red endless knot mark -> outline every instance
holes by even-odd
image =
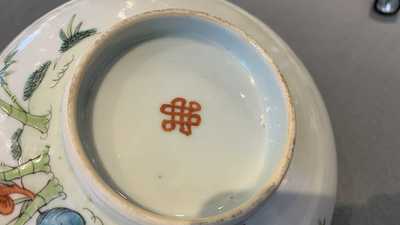
[[[201,125],[201,116],[195,112],[201,111],[201,106],[198,102],[190,101],[187,106],[187,99],[178,97],[172,100],[171,104],[163,104],[160,109],[161,113],[171,116],[171,117],[168,121],[167,119],[162,121],[162,127],[164,131],[169,132],[174,131],[177,125],[180,127],[179,131],[184,134],[188,136],[192,135],[192,127]]]

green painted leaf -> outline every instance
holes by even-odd
[[[12,51],[6,56],[4,60],[4,64],[12,64],[16,62],[17,61],[13,60],[14,56],[17,54],[17,50],[14,50]]]
[[[64,31],[65,30],[60,29],[59,36],[62,41],[64,41],[68,39]]]
[[[2,68],[0,68],[0,83],[3,84],[7,82],[4,79],[7,73],[8,74],[10,73],[7,71],[9,67],[15,63],[16,63],[16,60],[13,59],[16,54],[17,54],[17,50],[13,50],[4,58],[3,62],[4,64]]]
[[[83,24],[83,22],[80,22],[76,27],[73,34],[75,35],[75,34],[79,33],[81,28]]]
[[[4,63],[4,67],[2,68],[2,72],[6,72],[11,65],[17,62],[14,60],[10,60],[12,61],[8,61],[5,65]]]
[[[67,36],[70,37],[73,35],[73,24],[76,17],[76,14],[74,14],[70,20],[69,24],[67,28],[68,28],[67,32]]]
[[[59,51],[62,52],[62,53],[67,51],[74,46],[84,39],[93,35],[97,33],[97,29],[90,29],[88,30],[81,31],[77,33],[76,33],[65,41],[63,41]]]
[[[51,61],[47,61],[39,67],[36,71],[31,74],[25,84],[23,97],[24,101],[25,101],[31,98],[33,94],[39,86],[43,80],[45,75],[51,64]]]
[[[23,129],[19,128],[14,133],[11,138],[11,154],[14,160],[18,160],[21,158],[22,154],[22,150],[20,142],[23,131]]]
[[[60,33],[60,37],[62,41],[62,42],[61,46],[59,50],[62,54],[63,53],[67,51],[81,41],[86,38],[96,33],[97,33],[97,29],[80,30],[82,29],[83,23],[82,21],[80,22],[74,27],[74,22],[76,18],[76,15],[73,15],[68,24],[68,26],[63,29],[61,29]]]

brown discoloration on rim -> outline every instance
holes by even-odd
[[[224,19],[206,14],[208,13],[179,9],[167,9],[147,12],[127,19],[117,24],[108,31],[102,33],[79,65],[76,73],[73,77],[67,94],[66,103],[65,127],[66,137],[71,143],[69,147],[73,150],[67,153],[70,158],[79,168],[79,176],[91,196],[100,204],[107,205],[116,214],[121,218],[134,221],[143,224],[167,225],[174,224],[187,225],[226,224],[237,223],[245,219],[259,207],[278,187],[282,181],[288,169],[292,157],[295,140],[295,112],[286,82],[283,76],[266,51],[257,44],[255,40],[232,24]],[[288,141],[286,144],[284,156],[279,163],[280,167],[263,187],[249,200],[236,208],[217,215],[205,218],[186,220],[173,217],[165,216],[146,210],[134,204],[123,198],[112,190],[95,171],[91,163],[85,154],[78,132],[76,121],[77,103],[81,82],[85,74],[86,67],[99,53],[99,47],[106,44],[108,40],[112,39],[114,34],[142,21],[161,16],[186,16],[197,17],[230,29],[253,46],[265,59],[272,66],[286,100],[286,106],[288,113]],[[112,201],[112,205],[108,203]]]

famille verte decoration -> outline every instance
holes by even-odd
[[[46,115],[35,115],[31,114],[28,110],[19,103],[15,94],[10,89],[7,81],[7,77],[11,75],[10,67],[17,62],[14,58],[18,51],[14,50],[6,56],[3,62],[3,66],[0,70],[0,85],[4,92],[11,102],[9,103],[2,99],[0,99],[0,109],[10,117],[11,117],[25,125],[36,129],[42,133],[47,133],[49,123],[50,119],[50,113]],[[45,74],[50,64],[46,62],[30,75],[25,85],[23,98],[25,101],[29,100],[42,81]]]
[[[190,101],[187,105],[187,99],[179,97],[172,100],[170,104],[163,104],[159,110],[164,114],[170,116],[170,119],[166,119],[162,121],[162,126],[163,130],[169,132],[175,130],[176,126],[179,125],[179,131],[187,136],[192,135],[192,127],[196,126],[200,126],[201,122],[201,116],[196,112],[200,112],[202,108],[200,104],[195,101]]]
[[[4,97],[0,97],[0,113],[18,122],[19,126],[11,137],[10,153],[12,158],[17,166],[11,166],[1,162],[0,177],[0,217],[11,218],[5,225],[25,225],[29,224],[44,225],[86,225],[88,221],[84,216],[84,212],[89,220],[98,225],[104,225],[104,221],[88,208],[72,209],[67,204],[63,205],[68,195],[64,191],[62,182],[52,170],[52,163],[50,151],[57,151],[61,149],[53,149],[48,145],[43,147],[42,151],[35,157],[24,159],[24,151],[21,143],[25,127],[33,128],[36,133],[45,134],[49,132],[52,116],[51,111],[43,114],[33,114],[27,106],[37,89],[42,88],[41,84],[49,70],[54,70],[58,64],[57,59],[42,62],[27,78],[21,98],[18,97],[9,85],[8,81],[13,75],[12,66],[18,63],[16,59],[19,51],[15,49],[4,58],[0,66],[0,90]],[[167,132],[172,132],[179,126],[179,132],[187,136],[192,135],[192,128],[201,126],[202,120],[201,113],[202,107],[197,101],[189,101],[179,96],[167,104],[163,104],[160,109],[161,113],[168,117],[161,122],[162,129]],[[98,33],[96,29],[82,29],[83,22],[74,23],[77,15],[73,15],[66,28],[60,29],[58,36],[62,42],[57,54],[64,54],[83,40]],[[61,66],[52,80],[54,84],[49,88],[55,88],[64,77],[77,57],[71,54],[69,60]],[[24,178],[35,177],[42,174],[48,175],[43,185],[35,188],[25,184]],[[327,225],[327,219],[314,222],[320,225]],[[54,203],[56,199],[61,200]]]
[[[29,101],[41,84],[48,70],[52,68],[56,68],[57,60],[51,61],[49,60],[41,64],[34,72],[29,75],[24,87],[22,100],[28,104],[21,104],[14,92],[9,86],[8,80],[12,75],[11,67],[17,63],[16,56],[19,50],[13,50],[4,58],[2,67],[0,67],[0,86],[8,101],[0,98],[0,111],[21,124],[21,127],[17,129],[11,137],[10,153],[12,157],[19,165],[14,167],[2,163],[1,165],[4,169],[0,173],[0,216],[5,216],[14,215],[15,210],[20,210],[16,217],[7,223],[7,225],[25,225],[36,216],[36,225],[85,225],[86,222],[83,216],[77,211],[64,207],[51,207],[49,204],[54,200],[60,198],[66,199],[67,195],[64,191],[61,182],[51,170],[49,150],[51,146],[45,146],[41,154],[34,158],[22,162],[23,150],[21,146],[21,138],[26,126],[33,128],[42,134],[47,134],[49,130],[49,124],[51,120],[51,112],[41,115],[36,115],[31,113],[28,107],[24,107],[24,105],[29,105]],[[75,27],[74,22],[77,15],[73,15],[66,29],[61,29],[59,34],[61,41],[61,46],[58,53],[63,54],[84,39],[97,33],[96,29],[81,30],[83,22],[79,22]],[[29,187],[25,187],[23,179],[28,176],[36,176],[39,174],[47,174],[51,175],[44,187],[36,192],[32,191]],[[71,60],[64,65],[53,81],[55,82],[52,88],[56,86],[63,77],[71,65],[74,60],[74,55]],[[104,225],[103,221],[99,218],[89,209],[84,209],[90,213],[90,219],[100,225]],[[46,211],[42,210],[46,205]]]

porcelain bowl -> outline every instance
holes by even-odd
[[[283,78],[269,56],[251,37],[228,22],[201,12],[178,9],[167,9],[169,10],[152,11],[124,20],[101,34],[92,47],[87,50],[71,82],[67,88],[64,103],[64,140],[68,157],[74,171],[87,193],[95,203],[112,214],[123,223],[134,223],[154,225],[171,224],[234,224],[242,221],[259,208],[278,187],[282,180],[287,170],[291,160],[295,136],[295,125],[294,112],[287,86]],[[137,49],[139,44],[162,37],[168,37],[172,35],[196,40],[209,45],[215,46],[234,55],[243,68],[251,75],[250,80],[251,85],[259,88],[256,97],[265,101],[269,100],[268,107],[262,104],[257,106],[256,112],[261,114],[261,120],[268,119],[277,125],[267,126],[262,120],[260,125],[266,130],[267,136],[261,138],[272,140],[266,145],[268,149],[260,177],[254,188],[250,190],[247,199],[231,205],[227,202],[226,209],[218,213],[206,213],[188,217],[181,217],[158,212],[142,205],[133,197],[125,194],[118,183],[113,178],[116,174],[111,174],[101,165],[93,135],[93,129],[94,99],[98,93],[103,82],[108,79],[111,67],[126,53],[127,49]],[[216,57],[211,53],[199,60],[209,63],[221,60],[219,64],[222,70],[229,70],[230,65],[224,67],[224,59]],[[227,74],[221,78],[226,86],[241,89],[240,82],[234,81],[234,75]],[[256,104],[256,100],[246,100],[250,106]],[[197,55],[195,51],[185,57],[190,61],[191,55]],[[154,67],[171,67],[159,63]],[[214,158],[212,153],[205,157]],[[216,98],[211,94],[208,99]],[[164,96],[155,92],[155,96]],[[222,162],[222,167],[226,167],[226,163]],[[215,129],[209,124],[210,129]],[[201,94],[206,93],[202,89]]]

